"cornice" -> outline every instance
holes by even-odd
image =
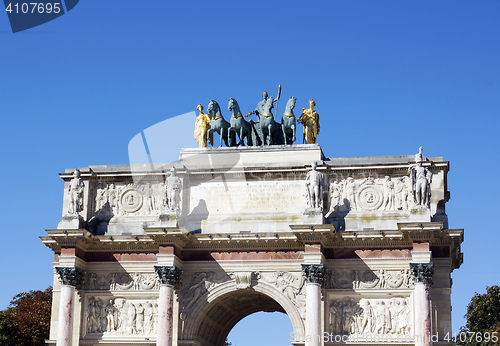
[[[160,246],[174,246],[181,250],[192,251],[247,251],[251,250],[272,251],[303,251],[305,244],[321,244],[323,248],[411,248],[414,241],[428,241],[431,246],[451,246],[450,254],[454,262],[454,268],[461,263],[460,245],[463,240],[463,230],[459,229],[455,230],[443,229],[442,223],[399,223],[398,230],[376,231],[361,231],[355,232],[347,231],[337,232],[332,225],[290,225],[291,232],[202,234],[192,234],[181,228],[146,228],[144,235],[120,236],[96,236],[85,230],[47,230],[47,236],[40,237],[43,243],[57,253],[63,248],[78,248],[86,252],[141,251],[158,252]]]

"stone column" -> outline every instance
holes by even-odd
[[[434,264],[432,263],[410,263],[410,267],[415,283],[414,293],[415,311],[415,324],[414,328],[415,342],[416,346],[432,346],[431,333],[432,333],[431,318],[430,285],[431,287],[434,271]]]
[[[323,264],[302,264],[302,271],[306,281],[306,310],[305,333],[305,346],[320,346],[322,337],[321,328],[321,288],[325,275],[325,268]]]
[[[59,276],[62,285],[61,286],[59,305],[58,328],[56,346],[71,346],[73,333],[73,301],[75,288],[83,282],[84,271],[76,267],[56,267],[56,271]]]
[[[174,287],[180,282],[181,270],[175,266],[155,266],[155,270],[159,277],[160,283],[160,287],[158,307],[158,316],[157,339],[156,346],[172,346],[173,328],[173,311]]]

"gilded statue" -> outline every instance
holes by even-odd
[[[199,148],[207,147],[207,133],[210,128],[211,124],[212,115],[209,111],[209,114],[203,113],[203,107],[200,103],[197,107],[199,114],[196,119],[195,126],[194,137],[198,144]],[[210,133],[210,141],[213,142],[213,133]]]
[[[315,103],[312,98],[309,102],[310,109],[302,108],[302,114],[297,121],[303,124],[303,142],[307,144],[315,144],[318,135],[320,130],[319,117],[318,113],[314,109]]]

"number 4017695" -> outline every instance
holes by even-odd
[[[60,3],[14,3],[16,4],[9,3],[7,7],[6,6],[6,11],[10,13],[14,12],[15,13],[25,13],[23,14],[30,13],[60,13],[61,11]]]

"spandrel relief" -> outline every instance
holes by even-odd
[[[413,206],[413,197],[411,180],[408,176],[398,177],[385,176],[384,178],[378,178],[370,177],[362,179],[354,179],[352,176],[345,179],[330,179],[328,192],[329,198],[329,204],[328,213],[324,216],[327,218],[331,215],[337,213],[347,213],[351,211],[397,211],[407,210]]]
[[[135,299],[131,299],[119,297],[102,297],[92,296],[88,298],[85,313],[85,325],[86,337],[92,338],[92,334],[112,335],[150,335],[156,333],[157,327],[157,320],[158,304],[156,298]]]
[[[328,325],[329,333],[336,334],[344,334],[384,335],[388,334],[399,335],[410,335],[412,330],[411,311],[410,297],[396,297],[384,299],[368,299],[362,298],[358,300],[351,297],[345,297],[341,299],[331,300],[329,304],[328,319]]]
[[[192,274],[188,274],[183,277],[182,287],[180,294],[181,305],[186,312],[207,292],[208,292],[220,284],[231,279],[226,273],[206,272],[199,272]]]
[[[415,286],[409,269],[393,270],[387,270],[381,269],[379,270],[345,270],[343,271],[331,270],[328,276],[329,280],[326,284],[326,289],[411,289]]]
[[[88,273],[85,282],[85,290],[99,290],[120,291],[133,290],[137,291],[158,290],[159,288],[159,283],[157,275],[153,273],[140,273],[137,272],[133,273],[110,273],[106,274]]]
[[[280,271],[269,273],[259,273],[260,280],[268,283],[274,286],[288,298],[295,306],[297,308],[302,319],[305,319],[306,298],[305,285],[305,279],[302,273],[295,273]]]

